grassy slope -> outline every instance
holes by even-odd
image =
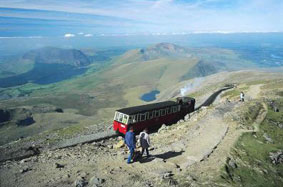
[[[240,137],[231,153],[231,158],[237,163],[237,168],[233,168],[227,163],[223,169],[223,173],[220,180],[222,184],[225,183],[234,186],[283,186],[283,165],[281,164],[276,165],[272,164],[268,154],[271,152],[275,152],[283,148],[283,129],[275,125],[271,122],[283,123],[283,99],[278,89],[283,87],[283,81],[278,80],[265,85],[263,88],[266,90],[264,95],[274,99],[280,108],[280,112],[274,112],[270,106],[266,117],[260,126],[259,131],[255,133],[245,133]],[[245,114],[247,121],[243,124],[247,127],[250,126],[255,115],[253,114],[257,111],[255,107],[250,106],[249,110]],[[274,142],[269,142],[264,138],[263,134],[267,134]]]
[[[17,74],[25,73],[33,68],[34,62],[29,60],[19,59],[15,57],[16,58],[10,59],[8,59],[6,63],[6,61],[0,63],[0,69],[3,70]],[[1,74],[1,70],[0,73]],[[1,78],[1,75],[0,76]]]

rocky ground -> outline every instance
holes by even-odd
[[[262,92],[266,85],[263,83],[254,83],[250,85],[240,83],[236,89],[227,91],[217,98],[213,105],[207,107],[203,107],[172,126],[162,126],[159,131],[150,135],[152,144],[150,150],[151,157],[143,157],[131,164],[126,164],[126,159],[128,155],[127,148],[122,145],[123,141],[121,136],[86,144],[80,144],[74,147],[70,147],[62,149],[47,150],[38,155],[16,161],[10,161],[2,162],[0,166],[0,186],[72,186],[80,187],[85,186],[229,186],[234,185],[219,180],[223,174],[223,167],[228,163],[230,167],[236,168],[237,164],[234,157],[230,156],[235,144],[243,133],[256,133],[259,129],[262,122],[267,114],[268,109],[266,100],[263,96]],[[282,164],[282,151],[274,151],[269,154],[271,162]],[[233,95],[237,90],[245,89],[246,97],[246,102],[239,102],[238,95]],[[271,138],[266,135],[265,139]]]

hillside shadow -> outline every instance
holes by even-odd
[[[38,63],[40,64],[35,64],[34,68],[31,70],[25,73],[10,77],[0,79],[0,87],[5,88],[22,85],[30,82],[38,84],[43,85],[54,83],[69,79],[79,75],[84,74],[87,70],[87,68],[80,68],[69,65],[63,64],[42,64]]]

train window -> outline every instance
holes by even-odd
[[[154,116],[154,111],[153,111],[149,112],[149,114],[148,119],[152,119]]]
[[[166,114],[170,114],[171,113],[170,108],[166,108]]]
[[[119,116],[118,121],[121,122],[122,122],[123,118],[123,114],[121,113],[119,113]]]
[[[127,124],[128,120],[128,115],[125,115],[124,113],[122,122],[125,124]]]
[[[160,112],[161,111],[157,110],[155,112],[155,117],[159,117],[160,116]]]
[[[134,116],[134,121],[137,122],[139,121],[139,114],[138,114]]]
[[[181,105],[178,105],[178,111],[181,111]]]
[[[161,110],[161,114],[162,116],[166,115],[166,110],[164,109]]]
[[[146,112],[145,114],[146,116],[146,120],[149,119],[149,112]]]
[[[133,122],[133,116],[129,116],[129,119],[128,124],[134,123]]]
[[[177,106],[174,106],[173,108],[173,112],[176,113],[177,111]]]
[[[140,114],[140,121],[145,121],[146,119],[146,113],[142,113],[144,114]]]

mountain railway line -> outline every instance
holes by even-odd
[[[35,146],[33,147],[21,147],[17,154],[12,154],[8,156],[2,157],[0,157],[0,163],[3,162],[11,160],[20,160],[28,158],[34,156],[38,155],[42,152],[46,151],[47,150],[51,150],[62,149],[75,146],[79,144],[84,144],[99,141],[105,140],[119,136],[115,131],[109,129],[109,130],[88,135],[86,135],[70,139],[65,140],[50,148],[39,148]],[[200,106],[195,109],[195,111],[200,109],[200,108],[204,106],[208,106],[212,104],[220,93],[223,91],[234,88],[234,86],[233,85],[229,85],[218,90],[209,96]],[[13,151],[13,153],[14,153],[18,151]]]

